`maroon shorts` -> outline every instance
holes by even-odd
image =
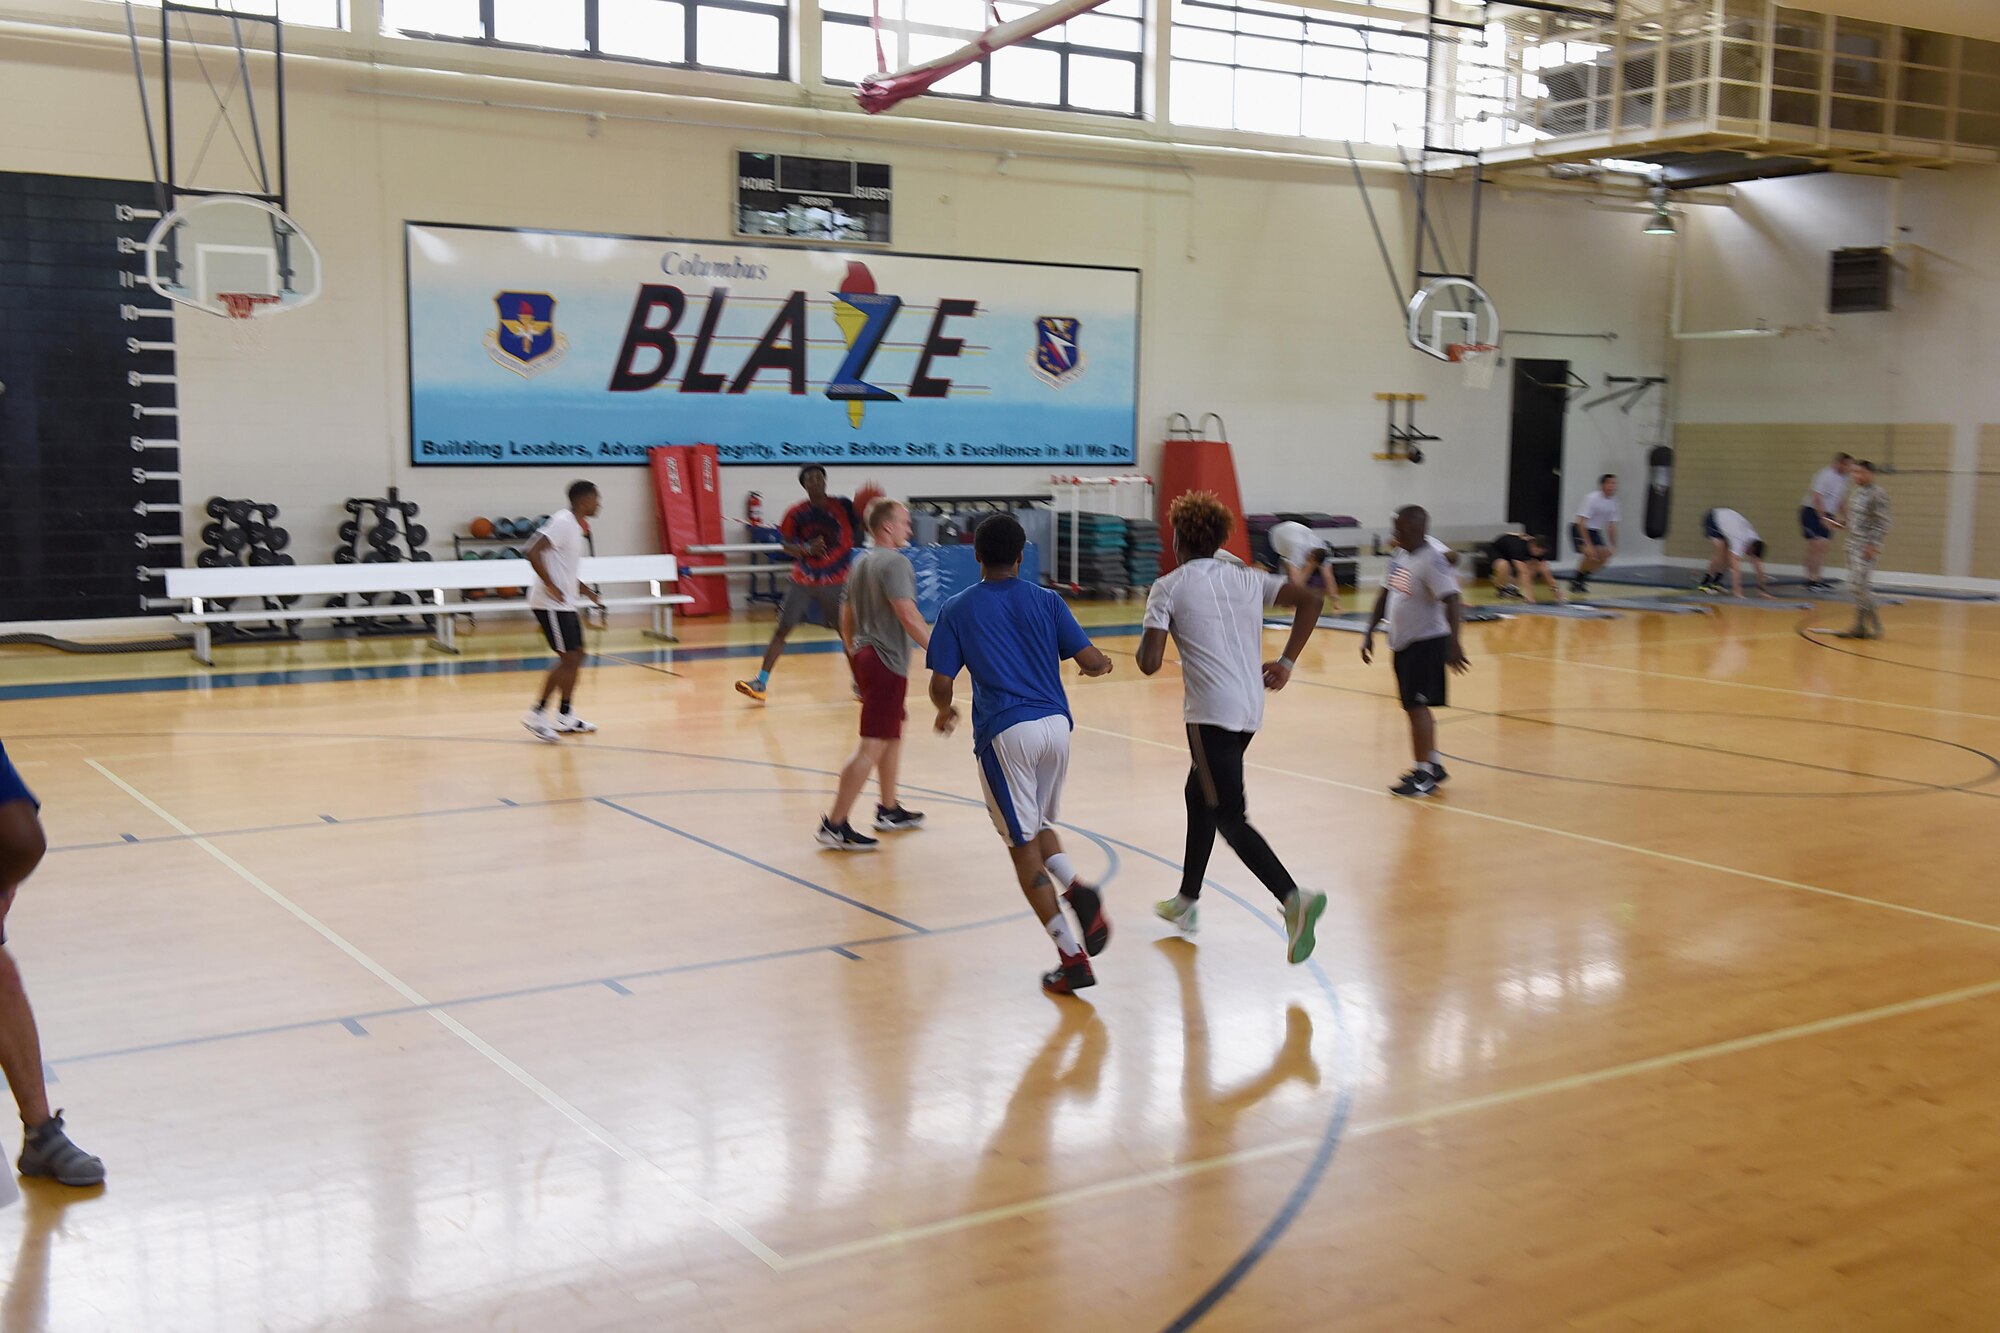
[[[895,673],[884,664],[872,647],[864,645],[855,654],[852,660],[854,675],[860,690],[862,705],[859,735],[865,739],[900,740],[905,719],[906,677]]]

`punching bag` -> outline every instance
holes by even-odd
[[[1668,535],[1673,465],[1673,450],[1665,445],[1651,449],[1648,457],[1649,479],[1645,511],[1644,530],[1647,537],[1658,540]]]

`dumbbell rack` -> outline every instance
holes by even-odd
[[[340,525],[338,535],[345,544],[334,549],[331,560],[336,564],[429,561],[435,557],[424,546],[429,536],[428,529],[414,521],[422,511],[416,502],[401,499],[397,488],[391,487],[384,498],[348,498],[343,505],[350,517]],[[386,617],[362,616],[334,622],[361,635],[405,633],[417,627],[418,621],[400,614]],[[412,606],[416,600],[407,593],[395,593],[390,596],[390,606]],[[346,595],[329,596],[324,605],[337,609],[349,605]],[[378,594],[359,593],[360,603],[372,607]],[[433,616],[422,616],[422,627],[433,626]],[[363,519],[372,512],[372,523]]]
[[[216,496],[209,499],[204,510],[212,521],[203,527],[201,535],[204,548],[197,557],[196,565],[202,568],[294,565],[296,561],[283,551],[291,539],[287,530],[274,524],[280,513],[278,505]],[[272,621],[262,625],[231,623],[220,625],[216,632],[232,641],[299,639],[299,621]],[[265,609],[275,611],[288,609],[298,601],[297,596],[263,597]],[[216,599],[212,606],[218,611],[229,611],[234,599]]]

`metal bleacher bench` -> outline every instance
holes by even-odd
[[[188,600],[190,610],[176,614],[177,620],[194,628],[193,654],[202,664],[213,665],[211,627],[218,624],[347,619],[401,615],[435,617],[434,647],[456,654],[456,617],[526,610],[526,600],[446,601],[446,592],[532,585],[538,578],[528,559],[491,561],[450,561],[169,569],[166,574],[168,598]],[[579,576],[586,586],[631,583],[648,585],[646,595],[603,598],[607,609],[648,606],[653,612],[652,636],[672,640],[672,607],[693,601],[688,595],[662,590],[678,580],[675,557],[663,555],[584,557]],[[417,597],[415,605],[265,608],[264,598],[334,595],[353,597],[365,593],[407,593]],[[257,606],[212,610],[206,603],[238,598],[257,599]]]

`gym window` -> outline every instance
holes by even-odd
[[[1112,0],[1014,46],[1009,46],[935,84],[930,93],[964,99],[1131,117],[1141,115],[1144,32],[1142,0]],[[977,0],[880,0],[882,46],[891,70],[946,55],[978,37],[996,22],[1013,21],[1041,7],[1039,3]],[[872,27],[875,0],[821,0],[822,77],[830,83],[853,85],[877,70],[876,34]]]
[[[224,14],[254,15],[280,18],[285,24],[330,29],[344,29],[347,24],[347,0],[175,0],[182,7],[215,11]],[[160,0],[134,0],[140,7],[159,9]],[[157,24],[149,34],[143,26],[140,35],[157,37]]]
[[[1421,29],[1422,1],[1390,0],[1317,9],[1247,0],[1172,0],[1168,116],[1175,124],[1285,136],[1417,147],[1423,142],[1425,114],[1426,42]]]
[[[789,12],[786,0],[382,0],[382,29],[392,35],[475,43],[507,48],[653,63],[690,69],[789,78]]]

